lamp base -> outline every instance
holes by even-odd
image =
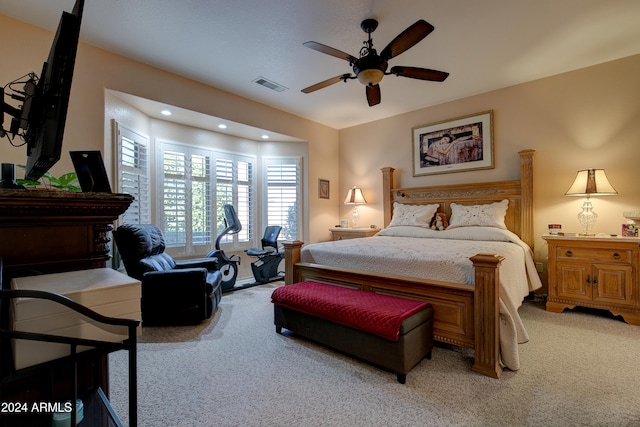
[[[578,220],[582,227],[582,232],[577,235],[581,236],[596,236],[592,231],[593,227],[597,221],[598,215],[593,211],[592,206],[588,196],[582,207],[583,210],[577,216]]]
[[[359,214],[357,206],[355,207],[354,207],[352,215],[352,228],[356,229],[358,228],[359,220]]]

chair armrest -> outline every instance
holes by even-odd
[[[218,265],[218,261],[216,257],[208,257],[206,258],[201,258],[178,260],[174,260],[176,264],[176,269],[199,268],[205,268],[210,271],[219,269]]]

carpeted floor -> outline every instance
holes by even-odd
[[[144,328],[138,351],[138,418],[140,426],[437,426],[640,426],[640,328],[610,317],[581,312],[547,313],[540,304],[527,303],[519,310],[532,340],[520,346],[522,369],[517,372],[505,371],[501,379],[495,380],[470,372],[471,351],[439,346],[434,349],[432,360],[424,360],[408,374],[406,385],[399,384],[394,375],[293,336],[275,334],[270,294],[282,282],[277,282],[227,294],[213,318],[195,327]],[[128,420],[127,361],[125,352],[110,355],[111,402],[125,424]]]

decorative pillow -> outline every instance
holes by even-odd
[[[389,227],[400,226],[412,226],[429,228],[433,217],[439,206],[439,204],[425,205],[410,205],[394,202],[393,217]]]
[[[508,200],[505,199],[499,202],[489,204],[473,205],[468,206],[451,203],[451,217],[448,229],[459,227],[477,226],[494,227],[506,229],[504,220],[508,206]]]

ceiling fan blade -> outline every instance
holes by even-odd
[[[354,78],[349,74],[342,74],[344,75],[337,76],[323,81],[315,84],[306,88],[301,90],[304,93],[310,93],[315,91],[326,87],[341,81],[346,81],[347,79]]]
[[[380,55],[385,61],[397,56],[412,47],[432,32],[434,28],[432,25],[423,20],[419,20],[407,28],[388,44],[382,51]]]
[[[415,67],[397,66],[391,67],[390,73],[399,76],[423,80],[442,82],[449,76],[449,73],[441,71]]]
[[[303,45],[317,51],[342,59],[349,61],[350,63],[355,62],[356,58],[351,55],[337,49],[327,46],[323,44],[312,41],[304,42]]]
[[[377,83],[376,85],[367,85],[366,88],[366,95],[369,106],[374,106],[380,103],[381,99],[381,92],[380,87]]]

